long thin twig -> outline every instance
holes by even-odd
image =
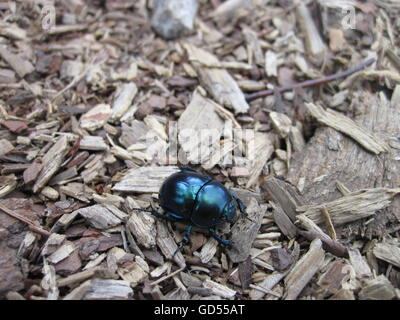
[[[4,205],[0,204],[0,209],[6,213],[7,214],[21,221],[26,223],[32,231],[45,236],[48,237],[52,234],[51,233],[34,224],[32,221],[19,214],[14,212],[6,207]]]
[[[277,89],[278,92],[281,93],[292,90],[298,88],[302,88],[321,85],[338,79],[346,77],[367,67],[372,64],[376,60],[373,58],[371,58],[354,67],[339,73],[327,76],[322,78],[310,80],[283,87]],[[250,94],[245,95],[247,101],[249,102],[259,98],[265,97],[274,94],[275,90],[271,89],[272,90],[264,90]]]

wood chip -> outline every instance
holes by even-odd
[[[83,150],[100,151],[105,151],[109,149],[109,147],[105,142],[103,138],[99,136],[84,136],[80,141],[79,148]]]
[[[389,147],[386,143],[379,138],[372,134],[349,118],[335,111],[330,109],[324,110],[323,108],[312,103],[306,103],[305,105],[312,115],[321,123],[331,127],[349,136],[355,140],[359,143],[365,148],[371,152],[378,154],[382,152],[387,152]]]
[[[22,57],[11,52],[4,45],[0,45],[0,55],[14,70],[22,79],[25,75],[32,73],[35,69],[33,65],[27,60],[22,58]]]
[[[398,243],[380,242],[375,245],[373,249],[373,253],[377,258],[387,262],[397,267],[400,267],[400,248]]]
[[[83,129],[91,131],[94,131],[101,128],[105,125],[111,114],[111,108],[109,104],[98,104],[89,110],[89,111],[82,115],[80,119],[80,125]]]
[[[207,279],[203,282],[203,286],[212,290],[213,294],[214,294],[226,299],[231,299],[235,296],[236,292],[237,291],[233,290],[226,286],[213,281],[208,279]]]
[[[250,249],[256,237],[262,221],[263,213],[256,199],[252,198],[246,210],[249,220],[242,216],[240,216],[238,220],[234,225],[231,230],[232,235],[230,239],[232,242],[232,247],[227,250],[227,252],[232,262],[236,263],[241,262],[246,260],[250,253]]]
[[[210,159],[212,153],[215,146],[219,147],[219,141],[223,131],[224,126],[224,122],[217,113],[213,105],[212,101],[202,96],[198,90],[196,90],[193,95],[190,103],[180,117],[178,121],[178,140],[181,147],[185,153],[188,161],[195,164],[202,164]]]
[[[42,169],[33,187],[33,192],[37,192],[46,185],[46,184],[58,170],[60,167],[68,150],[68,141],[66,137],[62,135],[58,140],[51,149],[47,152],[43,158],[42,165]]]
[[[186,265],[184,257],[180,251],[176,252],[178,247],[171,234],[169,231],[167,226],[164,221],[158,221],[158,219],[156,223],[157,227],[157,244],[163,254],[167,259],[175,261],[180,268],[184,268]]]
[[[8,153],[14,149],[14,147],[9,141],[5,139],[1,139],[0,142],[0,157]]]
[[[286,300],[292,300],[296,299],[303,289],[308,283],[314,275],[314,274],[318,272],[322,265],[324,260],[325,254],[324,250],[322,248],[322,243],[320,239],[316,239],[311,242],[309,251],[297,262],[293,268],[286,277],[285,280],[286,290],[284,298]]]
[[[380,275],[374,279],[368,281],[365,286],[359,293],[359,298],[362,300],[392,300],[396,295],[395,290],[393,286],[387,278],[383,275]]]
[[[95,205],[88,207],[79,209],[72,213],[78,213],[83,217],[94,227],[101,230],[111,228],[109,227],[114,227],[121,224],[123,220],[128,216],[126,214],[114,206],[105,204],[101,204],[99,205]]]
[[[149,248],[156,246],[156,229],[155,220],[151,214],[147,212],[139,211],[134,211],[130,216],[127,222],[126,227],[130,230],[137,240],[139,244],[143,245],[144,247]]]
[[[329,212],[334,225],[339,225],[367,217],[375,214],[377,211],[386,207],[390,204],[394,196],[400,193],[400,189],[375,188],[373,189],[366,189],[351,193],[336,200],[318,205],[302,206],[297,208],[297,212],[302,212],[317,224],[320,224],[324,222],[324,218],[320,211],[324,206]]]
[[[67,258],[71,253],[77,249],[73,243],[68,241],[60,247],[46,259],[50,262],[50,263],[55,264]]]
[[[244,96],[238,85],[228,72],[223,69],[215,68],[219,63],[218,59],[213,55],[205,51],[190,44],[184,44],[186,50],[187,50],[192,64],[200,78],[202,84],[218,103],[234,110],[235,114],[248,112],[249,107]],[[208,67],[204,65],[212,66],[214,67]]]
[[[304,34],[306,47],[308,51],[308,55],[314,62],[318,64],[322,64],[324,58],[327,52],[327,48],[320,35],[319,32],[305,3],[300,3],[296,10],[297,17],[302,31]]]
[[[134,84],[136,83],[127,83],[129,84],[124,84],[118,92],[112,107],[112,112],[110,118],[111,121],[119,121],[121,117],[122,117],[132,104],[132,102],[138,90],[136,85]]]
[[[85,300],[114,300],[129,299],[133,295],[133,291],[128,281],[119,280],[103,279],[94,279],[90,280],[90,285],[86,288],[86,293],[83,298]]]
[[[270,137],[268,134],[256,132],[254,138],[252,142],[253,148],[250,152],[251,152],[252,162],[250,172],[250,176],[248,181],[246,184],[246,188],[249,188],[253,186],[257,183],[261,173],[266,163],[271,156],[274,150]]]
[[[366,278],[372,276],[372,273],[370,268],[366,260],[361,254],[358,249],[352,248],[348,249],[350,262],[356,274],[356,275],[359,279]]]
[[[179,171],[179,168],[175,166],[170,166],[158,167],[153,166],[149,167],[143,167],[130,169],[127,174],[122,177],[121,181],[116,184],[111,190],[126,192],[151,193],[158,193],[161,186],[165,179],[172,174]]]

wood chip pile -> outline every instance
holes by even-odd
[[[193,28],[177,39],[165,40],[154,32],[154,1],[137,0],[57,1],[55,6],[45,7],[37,1],[0,1],[0,299],[60,300],[123,299],[226,299],[231,300],[324,299],[400,300],[400,3],[393,0],[337,1],[247,0],[200,0]],[[232,248],[222,246],[204,230],[195,228],[189,243],[174,255],[187,226],[162,220],[132,208],[158,208],[158,191],[165,178],[179,170],[179,166],[188,166],[219,180],[247,205],[248,220],[241,214],[235,223],[218,228],[218,234],[233,241]],[[279,88],[345,71],[372,57],[375,63],[345,78],[321,85],[282,92]],[[253,101],[249,94],[268,89],[273,93]]]

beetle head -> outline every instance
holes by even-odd
[[[222,219],[227,222],[232,222],[235,220],[236,214],[236,201],[233,199],[227,203],[224,208],[223,211]]]

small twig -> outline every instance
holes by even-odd
[[[337,241],[332,240],[329,236],[326,235],[326,237],[314,231],[308,231],[298,230],[298,234],[304,237],[308,240],[311,241],[317,238],[318,238],[322,241],[324,249],[329,252],[336,256],[341,257],[348,257],[348,251],[346,247]]]
[[[77,283],[79,283],[89,278],[90,278],[97,273],[99,273],[97,272],[103,268],[99,266],[96,266],[96,267],[89,269],[83,271],[75,274],[73,274],[67,277],[62,279],[58,279],[57,284],[58,287],[62,287],[71,285]]]
[[[279,93],[281,93],[292,90],[298,88],[302,88],[321,85],[338,79],[346,77],[356,72],[360,71],[373,63],[376,60],[373,58],[371,58],[354,67],[339,73],[331,75],[321,78],[317,79],[309,80],[299,83],[283,87],[277,89]],[[253,101],[253,100],[271,95],[275,93],[274,89],[269,90],[265,90],[245,95],[247,102]]]
[[[327,231],[329,236],[335,241],[337,240],[337,236],[329,213],[326,207],[322,207],[324,208],[321,208],[321,212],[325,220]]]
[[[165,276],[151,283],[150,282],[150,286],[153,286],[158,284],[169,278],[173,277],[174,276],[183,270],[185,268],[181,268],[177,270],[168,275]]]
[[[263,288],[265,287],[257,286],[259,285],[249,284],[250,288],[263,292],[263,293],[272,295],[279,298],[281,297],[281,295],[269,289]]]
[[[0,204],[0,209],[6,213],[7,214],[15,218],[20,221],[25,222],[29,227],[31,231],[35,232],[44,236],[48,237],[52,234],[51,233],[34,224],[32,221],[19,214],[14,212],[6,207],[4,205]]]

